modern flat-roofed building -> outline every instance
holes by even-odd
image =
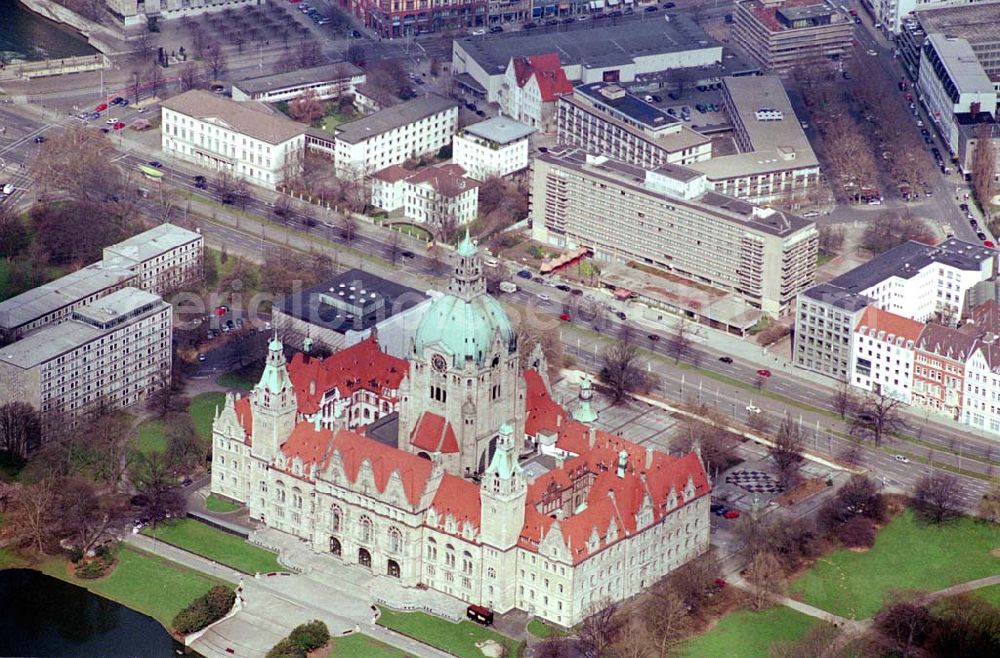
[[[1000,0],[981,0],[968,3],[940,2],[921,3],[914,13],[915,21],[926,34],[938,33],[965,39],[968,43],[986,74],[995,84],[1000,85]]]
[[[706,175],[716,192],[760,204],[780,203],[785,204],[802,202],[817,190],[821,181],[819,163],[795,113],[781,80],[776,76],[740,76],[723,78],[723,105],[732,122],[738,153],[696,162],[689,166]]]
[[[922,93],[922,99],[952,154],[958,154],[960,140],[959,115],[987,114],[995,118],[997,107],[997,90],[982,66],[967,40],[938,33],[930,33],[924,42],[919,69],[918,85]]]
[[[687,165],[710,159],[712,152],[711,139],[687,127],[684,122],[627,91],[617,84],[597,82],[577,86],[571,95],[561,96],[558,106],[558,143],[577,146],[639,167],[654,168],[662,164],[676,164]]]
[[[6,392],[5,401],[26,401],[39,411],[43,422],[71,422],[100,408],[122,408],[139,402],[170,381],[172,336],[171,323],[171,307],[157,295],[129,286],[75,310],[68,321],[41,329],[10,345],[0,348],[0,389]]]
[[[797,294],[814,283],[818,234],[813,223],[796,216],[712,192],[704,175],[680,165],[663,165],[653,170],[646,170],[572,147],[560,147],[535,158],[532,184],[531,213],[534,239],[568,249],[587,247],[596,259],[614,262],[633,262],[658,268],[701,283],[739,294],[752,306],[775,316],[789,311]]]
[[[346,61],[336,63],[270,75],[247,78],[232,85],[232,97],[234,101],[258,101],[267,103],[293,100],[308,91],[312,91],[317,99],[322,100],[336,99],[343,95],[354,94],[357,86],[363,84],[366,78],[364,72],[356,66]]]
[[[259,0],[104,0],[110,12],[127,27],[143,25],[147,25],[151,17],[160,20],[167,20],[213,12],[221,11],[259,4]]]
[[[467,37],[453,41],[452,70],[456,83],[489,102],[499,102],[508,67],[513,58],[557,53],[568,80],[586,83],[600,81],[626,83],[634,82],[637,75],[681,68],[709,66],[723,62],[722,47],[688,16],[676,13],[668,23],[661,17],[612,25],[607,23],[585,30],[573,30],[526,35],[522,33]]]
[[[733,18],[733,39],[765,68],[777,72],[786,72],[798,66],[807,66],[850,58],[854,23],[850,17],[826,2],[819,0],[740,0],[735,3]]]
[[[364,176],[396,164],[400,164],[411,158],[438,151],[441,147],[450,144],[458,126],[458,103],[452,100],[431,93],[381,110],[363,118],[337,126],[335,130],[335,161],[337,170],[343,174]]]
[[[342,6],[381,38],[394,38],[412,36],[432,31],[453,30],[463,31],[467,29],[486,25],[487,15],[487,0],[459,0],[447,3],[441,0],[416,4],[412,2],[384,2],[377,0],[354,0]]]
[[[106,265],[119,265],[134,271],[137,277],[135,285],[144,290],[161,295],[201,279],[203,275],[204,255],[204,240],[201,234],[170,223],[165,223],[104,249],[102,262]]]
[[[111,266],[98,262],[66,275],[56,280],[27,291],[0,303],[0,342],[5,344],[18,340],[27,333],[44,326],[59,323],[69,319],[73,311],[124,287],[136,285],[137,277],[135,272],[125,267]]]
[[[73,311],[125,287],[136,287],[160,295],[178,287],[200,279],[203,273],[203,236],[170,223],[165,223],[105,249],[102,260],[0,303],[0,343],[9,343],[38,328],[68,320]]]
[[[936,321],[953,327],[969,310],[969,293],[978,283],[997,278],[997,256],[994,250],[952,238],[934,246],[908,241],[829,281],[804,291],[797,305],[793,358],[797,366],[847,381],[852,332],[860,318],[860,312],[869,305],[918,322]]]
[[[464,127],[455,135],[452,145],[453,162],[464,168],[468,177],[481,181],[491,176],[503,177],[526,169],[529,165],[529,146],[530,136],[535,132],[534,128],[507,117],[499,116]]]
[[[274,189],[283,181],[288,169],[299,167],[304,150],[307,126],[293,121],[263,104],[254,101],[237,102],[203,90],[191,90],[162,102],[162,149],[168,155],[197,164],[210,170],[224,172],[262,187]]]

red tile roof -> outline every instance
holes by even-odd
[[[909,340],[915,343],[919,340],[920,335],[924,328],[923,323],[879,309],[871,305],[866,308],[854,331],[860,332],[865,328],[865,333],[877,336],[879,332],[885,332],[884,340],[888,341],[889,336],[901,337],[905,340]]]
[[[526,407],[525,434],[535,437],[539,431],[558,432],[567,420],[565,410],[552,399],[541,376],[536,370],[528,369],[523,374],[526,386]]]
[[[332,447],[333,434],[331,430],[323,428],[317,430],[312,422],[300,422],[295,427],[289,437],[281,447],[281,452],[290,460],[298,458],[302,461],[305,476],[309,475],[309,466],[315,465],[318,471],[325,469],[329,463]]]
[[[251,445],[253,432],[252,421],[252,408],[249,396],[244,396],[235,401],[234,407],[237,417],[245,433],[245,444]]]
[[[350,397],[357,389],[364,389],[382,396],[384,389],[397,390],[402,379],[408,372],[408,362],[383,352],[375,337],[371,337],[321,360],[309,357],[301,353],[296,353],[288,367],[289,375],[296,393],[299,413],[312,414],[319,410],[319,404],[327,391],[336,388],[342,397]]]
[[[382,493],[393,473],[398,473],[408,500],[414,506],[418,504],[421,495],[425,488],[432,469],[431,461],[401,450],[383,444],[348,430],[339,430],[333,438],[333,447],[340,455],[347,479],[352,483],[356,482],[362,464],[367,461],[371,464],[377,490]],[[478,495],[475,502],[478,506]]]
[[[440,165],[424,167],[410,174],[406,179],[408,183],[416,185],[425,183],[442,196],[455,197],[479,187],[479,183],[466,177],[464,168],[456,164],[444,164]]]
[[[558,95],[572,93],[573,87],[563,70],[557,52],[527,57],[517,57],[513,59],[515,78],[518,86],[523,87],[534,76],[537,80],[542,100],[546,102],[556,100]]]
[[[481,521],[480,491],[477,485],[465,479],[447,473],[444,474],[432,504],[439,517],[439,529],[443,530],[446,515],[452,515],[458,523],[458,534],[461,534],[462,525],[467,521],[478,529]]]
[[[413,172],[397,164],[388,167],[377,172],[372,175],[375,178],[388,183],[395,183],[411,175]]]
[[[436,452],[445,453],[458,453],[459,449],[455,434],[451,423],[441,416],[429,411],[424,411],[411,432],[410,443],[416,448],[432,453]]]

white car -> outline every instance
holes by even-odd
[[[106,120],[106,124],[109,125],[113,125],[119,122],[119,118],[110,118]]]
[[[904,455],[898,454],[894,456],[895,460],[901,463],[910,463],[910,459]]]
[[[499,261],[495,259],[488,259],[485,261],[485,265],[492,268],[493,267],[498,267],[499,263]]]
[[[2,186],[2,193],[5,195],[11,195],[15,190],[14,184],[8,183]]]
[[[759,414],[761,413],[761,409],[753,404],[749,404],[746,408],[746,411],[750,414]]]
[[[871,49],[867,51],[867,54],[871,56],[877,56],[878,54],[878,52],[873,49]]]
[[[546,302],[550,301],[550,297],[547,294],[543,293],[538,293],[537,296],[540,301],[545,302]]]

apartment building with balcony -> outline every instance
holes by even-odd
[[[560,97],[558,102],[557,133],[559,143],[574,146],[643,168],[655,168],[663,164],[689,165],[709,159],[712,154],[711,139],[687,127],[682,120],[669,114],[613,83],[595,82],[577,86],[571,94]]]
[[[797,294],[814,283],[818,237],[814,224],[794,215],[761,207],[712,191],[704,175],[680,165],[663,165],[650,171],[572,147],[558,147],[534,159],[530,210],[534,239],[566,249],[587,247],[597,260],[624,263],[633,262],[664,270],[683,278],[737,294],[753,307],[777,316],[791,309]]]
[[[435,153],[442,147],[451,143],[458,126],[458,103],[452,100],[431,93],[384,109],[360,119],[339,125],[335,130],[335,160],[337,172],[343,175],[366,176],[383,169],[429,153]]]
[[[812,66],[819,63],[843,60],[851,56],[854,23],[850,16],[841,12],[828,2],[813,0],[738,0],[734,5],[732,39],[767,70],[783,73],[800,66]]]
[[[252,101],[237,102],[203,90],[191,90],[162,102],[162,122],[161,145],[164,153],[215,171],[225,173],[262,187],[274,189],[282,182],[289,170],[298,170],[304,150],[307,126],[290,120],[264,104]]]
[[[808,201],[820,188],[820,165],[781,81],[777,76],[728,76],[723,79],[723,106],[732,124],[737,153],[701,160],[689,166],[704,174],[716,192],[759,204],[795,205]]]
[[[5,401],[24,401],[39,411],[43,422],[76,424],[77,420],[101,408],[122,408],[138,403],[170,381],[172,338],[172,308],[157,295],[132,287],[126,287],[73,311],[69,320],[56,325],[45,327],[6,347],[0,353],[0,389],[6,392]]]

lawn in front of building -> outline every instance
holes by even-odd
[[[212,434],[212,425],[216,408],[221,409],[225,401],[225,394],[221,392],[208,392],[197,395],[191,400],[188,411],[193,420],[196,431],[203,438],[210,441]]]
[[[1000,585],[993,585],[971,592],[972,596],[982,599],[999,608],[1000,608]]]
[[[242,538],[189,518],[183,518],[158,524],[155,528],[148,526],[143,529],[144,534],[204,557],[247,574],[264,573],[287,570],[278,563],[276,554],[251,544]]]
[[[344,637],[338,637],[333,640],[332,650],[329,654],[329,658],[406,658],[409,654],[401,650],[381,642],[364,634],[355,633]]]
[[[507,647],[507,656],[518,656],[518,641],[495,631],[465,620],[454,623],[443,618],[420,612],[399,612],[383,607],[377,624],[393,630],[461,658],[480,658],[484,655],[475,643],[487,640],[493,640]]]
[[[320,121],[320,128],[324,131],[334,135],[335,128],[339,125],[353,120],[353,117],[351,117],[337,113],[331,113],[324,116]]]
[[[260,364],[256,363],[222,375],[217,378],[216,382],[219,386],[240,391],[250,391],[259,381],[261,376],[262,368]]]
[[[567,635],[566,631],[536,618],[528,622],[527,627],[528,632],[534,636],[539,638],[562,637]]]
[[[862,552],[838,550],[823,558],[790,585],[790,594],[800,596],[803,601],[840,616],[858,619],[870,617],[882,607],[886,594],[893,589],[918,589],[930,592],[1000,572],[1000,558],[990,552],[1000,547],[1000,535],[993,526],[964,517],[939,525],[923,523],[911,511],[907,510],[882,528],[872,549]]]
[[[206,498],[206,507],[209,511],[217,513],[229,513],[239,510],[242,506],[239,504],[223,498],[213,493]]]
[[[128,546],[122,546],[118,555],[118,564],[113,572],[105,578],[94,580],[79,579],[67,574],[65,560],[58,558],[53,558],[42,563],[41,570],[45,573],[82,587],[154,618],[169,629],[173,618],[194,599],[208,591],[212,586],[225,583],[219,580],[148,553]]]
[[[799,640],[814,626],[823,622],[782,605],[760,611],[740,610],[727,614],[710,630],[685,642],[675,654],[687,658],[715,658],[722,656],[729,658],[757,658],[768,655],[774,643]]]

